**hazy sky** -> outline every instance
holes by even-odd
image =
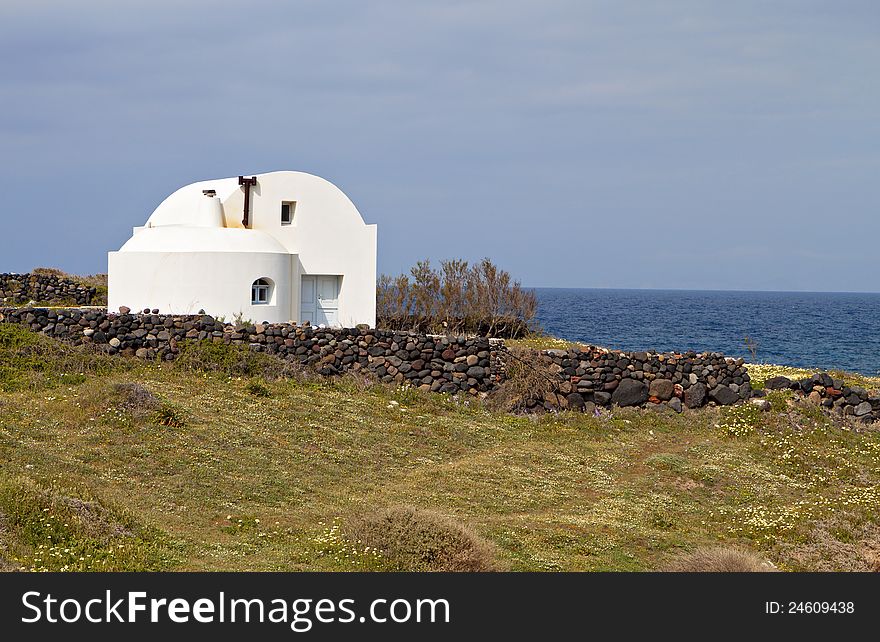
[[[168,193],[195,180],[286,169],[313,172],[334,182],[351,197],[369,223],[379,223],[379,269],[396,274],[423,257],[490,257],[529,286],[880,290],[880,2],[851,0],[594,2],[581,0],[389,1],[39,1],[1,0],[0,25],[0,271],[25,271],[42,264],[77,272],[106,271],[106,252],[118,248]]]

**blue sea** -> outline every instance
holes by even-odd
[[[744,342],[746,335],[757,343],[757,361],[808,368],[841,369],[871,375],[880,374],[880,293],[836,293],[591,289],[535,288],[539,303],[537,319],[548,334],[569,340],[626,350],[686,351],[720,351],[732,356],[751,357]]]

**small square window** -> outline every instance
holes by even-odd
[[[282,202],[281,207],[281,225],[290,225],[293,221],[295,213],[296,203],[295,201],[291,201],[287,202]]]

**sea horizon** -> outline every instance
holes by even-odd
[[[637,350],[719,352],[753,361],[810,369],[845,370],[873,376],[880,373],[880,292],[840,292],[652,289],[644,288],[554,288],[529,288],[538,298],[536,320],[544,332],[562,339],[624,350]],[[747,337],[755,350],[754,355],[746,343]]]
[[[592,290],[615,291],[638,291],[661,292],[684,292],[733,293],[737,292],[746,293],[768,293],[791,294],[873,294],[880,295],[880,291],[844,290],[780,290],[746,289],[700,288],[668,288],[592,286],[544,286],[522,285],[525,290]]]

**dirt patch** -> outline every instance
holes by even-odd
[[[688,491],[705,488],[705,484],[692,479],[682,478],[680,477],[675,479],[671,483],[671,485],[678,490]]]

